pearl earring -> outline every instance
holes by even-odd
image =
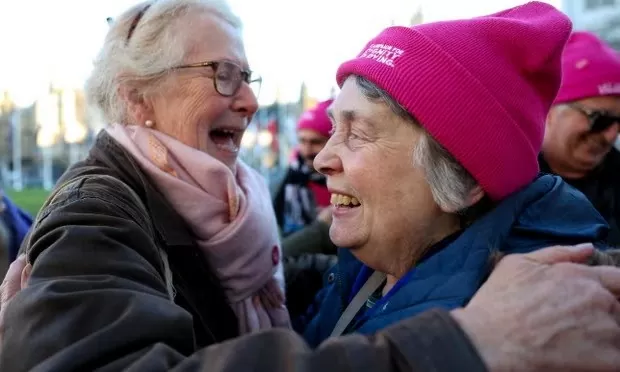
[[[154,124],[152,120],[146,120],[145,122],[145,126],[150,128],[153,127]]]

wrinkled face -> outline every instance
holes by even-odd
[[[329,235],[337,246],[349,248],[356,257],[372,268],[389,274],[396,275],[407,269],[433,234],[436,223],[444,214],[435,203],[423,171],[413,166],[413,152],[422,130],[396,115],[384,103],[371,101],[364,96],[354,78],[350,77],[344,84],[340,93],[329,111],[334,127],[334,133],[315,160],[316,169],[327,176],[327,184],[332,196],[332,204],[336,204]]]
[[[328,138],[311,129],[302,129],[297,132],[299,153],[304,160],[307,165],[312,168],[314,160],[317,155],[323,148],[327,142]]]
[[[171,136],[186,144],[212,156],[234,170],[243,134],[258,106],[256,98],[249,85],[244,82],[233,97],[224,97],[217,92],[214,86],[215,70],[209,66],[174,70],[157,92],[149,97],[152,109],[154,128]],[[185,59],[185,64],[216,61],[229,61],[247,70],[248,66],[240,32],[226,22],[208,14],[198,15],[180,31],[192,35],[188,47],[189,52]],[[218,74],[226,74],[218,70]]]
[[[558,166],[566,171],[568,176],[575,175],[583,175],[600,164],[611,149],[618,136],[620,128],[620,123],[616,122],[601,131],[594,132],[590,130],[592,122],[588,117],[588,113],[605,112],[620,117],[620,97],[609,97],[590,98],[578,101],[571,105],[560,104],[552,108],[547,121],[543,150],[548,160],[554,160]]]

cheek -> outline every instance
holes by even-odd
[[[566,127],[564,135],[571,141],[577,141],[584,138],[588,134],[589,130],[589,124],[587,120],[583,119],[584,120],[572,120]]]
[[[406,230],[410,229],[416,220],[429,218],[433,211],[435,204],[430,188],[422,171],[414,168],[413,164],[406,164],[404,160],[395,166],[388,166],[378,167],[375,171],[373,186],[376,200],[373,206],[378,212],[377,216],[384,228],[395,231]]]
[[[193,86],[186,88],[183,94],[184,99],[180,100],[176,106],[178,128],[181,136],[184,138],[186,143],[193,143],[194,146],[198,146],[201,138],[206,138],[211,127],[227,110],[228,106],[225,97],[215,96],[200,87]]]
[[[343,165],[345,169],[345,174],[349,175],[351,185],[360,195],[362,199],[368,201],[370,209],[382,209],[391,214],[395,208],[400,208],[404,201],[419,196],[422,186],[426,185],[423,175],[411,163],[407,163],[405,158],[394,159],[377,157],[369,158],[358,157],[347,162],[344,158]]]
[[[413,168],[412,164],[410,168],[404,169],[400,169],[393,173],[389,179],[391,179],[390,186],[390,206],[396,209],[403,220],[408,216],[413,214],[417,216],[422,216],[434,203],[433,197],[423,172]]]

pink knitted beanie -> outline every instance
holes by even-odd
[[[468,170],[492,199],[500,200],[531,182],[538,172],[537,156],[542,144],[545,118],[559,88],[561,77],[561,53],[571,32],[571,22],[565,15],[550,5],[539,2],[530,3],[487,16],[464,20],[447,21],[425,24],[413,27],[390,27],[371,40],[356,58],[342,64],[337,71],[337,82],[341,87],[349,75],[361,75],[387,92],[414,117],[418,120],[421,126]]]
[[[302,114],[297,124],[297,130],[308,129],[313,130],[325,137],[330,137],[330,133],[332,126],[331,122],[327,114],[327,109],[334,100],[330,99],[319,103],[314,107],[308,110]]]
[[[580,31],[572,33],[563,52],[562,63],[562,84],[556,99],[556,103],[561,103],[599,96],[615,95],[620,96],[620,54],[607,45],[592,33]]]

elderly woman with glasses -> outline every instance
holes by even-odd
[[[126,338],[155,318],[159,334],[194,334],[196,338],[178,349],[188,351],[247,333],[274,327],[289,327],[290,322],[284,302],[281,252],[277,227],[265,179],[238,159],[241,138],[258,106],[251,85],[259,81],[249,69],[242,39],[240,21],[223,2],[212,0],[158,0],[138,4],[113,21],[86,88],[89,103],[99,109],[109,124],[99,135],[87,158],[66,172],[39,215],[25,249],[32,268],[29,286],[20,293],[19,314],[7,322],[6,338],[21,337],[28,328],[42,330],[66,319],[100,324],[99,333],[111,335],[124,327]],[[72,342],[81,331],[78,327],[73,334],[60,335],[40,353],[87,347],[89,336],[84,334],[83,343]],[[115,335],[99,347],[115,353]],[[10,332],[13,323],[30,326]],[[176,306],[161,305],[172,300]]]

